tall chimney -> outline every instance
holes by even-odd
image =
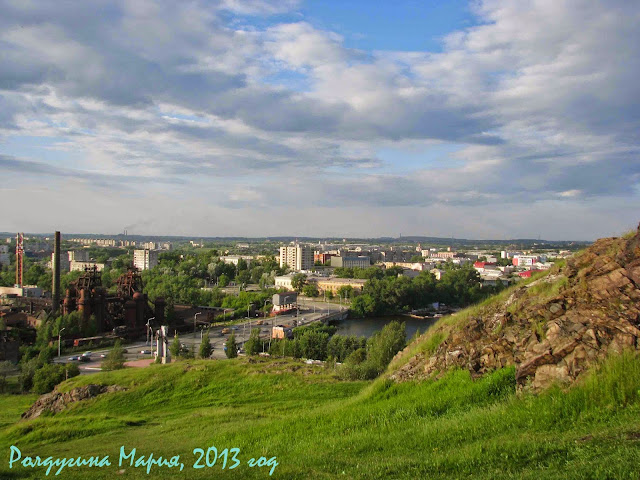
[[[52,282],[52,295],[53,313],[55,314],[59,311],[60,303],[60,246],[61,236],[59,231],[56,231],[54,241],[53,271]]]

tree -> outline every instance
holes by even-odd
[[[208,329],[207,331],[203,336],[199,352],[201,358],[208,358],[210,357],[213,350],[210,343],[209,333]]]
[[[262,349],[262,343],[259,337],[260,328],[253,328],[249,338],[245,344],[245,350],[248,355],[255,355],[259,353]]]
[[[295,340],[299,342],[299,344],[302,356],[309,359],[324,360],[327,354],[327,346],[329,339],[329,334],[315,330],[308,330],[304,334]]]
[[[0,362],[0,393],[5,393],[7,382],[6,377],[10,374],[16,371],[16,367],[11,362],[7,361],[2,361],[4,362]]]
[[[232,333],[226,343],[226,352],[227,358],[236,358],[238,354],[237,350],[237,346],[234,333]]]
[[[301,293],[307,281],[307,276],[304,274],[295,274],[292,278],[291,283],[292,287],[296,292]]]
[[[239,284],[246,284],[250,283],[251,279],[251,274],[247,269],[240,271],[236,277],[236,283]]]
[[[385,325],[383,329],[372,336],[367,343],[367,361],[370,361],[379,374],[385,369],[397,352],[403,349],[406,344],[406,337],[405,322],[401,323],[396,321],[393,321]]]
[[[221,287],[226,287],[229,283],[229,277],[225,274],[223,274],[218,277],[218,286]]]
[[[304,286],[302,290],[303,294],[308,297],[315,297],[319,296],[319,291],[317,286],[315,283],[311,283]]]
[[[125,359],[124,354],[124,350],[120,341],[121,340],[116,340],[112,349],[107,355],[101,366],[102,370],[116,370],[124,368]]]
[[[350,285],[344,285],[340,287],[337,290],[338,295],[344,299],[353,297],[353,287]]]
[[[177,333],[177,331],[175,335],[174,334],[174,339],[170,347],[170,354],[174,359],[178,359],[180,355],[181,351],[181,347],[179,337]]]

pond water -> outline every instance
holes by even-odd
[[[407,341],[415,334],[418,329],[423,333],[436,322],[439,318],[417,319],[405,316],[385,316],[383,317],[351,318],[331,323],[338,327],[337,334],[344,335],[352,335],[369,337],[377,331],[381,330],[384,326],[394,320],[406,323]]]

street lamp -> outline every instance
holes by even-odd
[[[151,320],[155,320],[155,317],[150,317],[152,318],[149,318],[146,324],[147,328],[147,344],[150,340],[152,341],[153,339],[153,337],[152,333],[150,336],[150,324]]]
[[[227,310],[231,310],[233,309],[229,309],[225,308],[224,310],[223,308],[223,322],[226,322],[226,312]]]
[[[200,316],[202,312],[196,312],[194,316],[194,325],[193,344],[193,348],[194,358],[195,356],[195,352],[196,334],[196,329],[197,317],[199,314]]]
[[[60,359],[61,353],[61,334],[64,329],[65,331],[65,328],[61,328],[63,329],[59,330],[59,336],[58,334],[59,339],[58,344],[58,356]]]

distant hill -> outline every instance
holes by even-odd
[[[556,266],[541,277],[510,289],[478,305],[443,319],[404,351],[399,353],[391,366],[391,377],[399,381],[437,376],[454,366],[466,369],[475,377],[493,370],[512,365],[516,367],[516,380],[520,385],[539,390],[554,383],[569,384],[610,353],[640,348],[640,225],[637,231],[624,237],[600,239],[587,249],[570,258],[564,265]]]

